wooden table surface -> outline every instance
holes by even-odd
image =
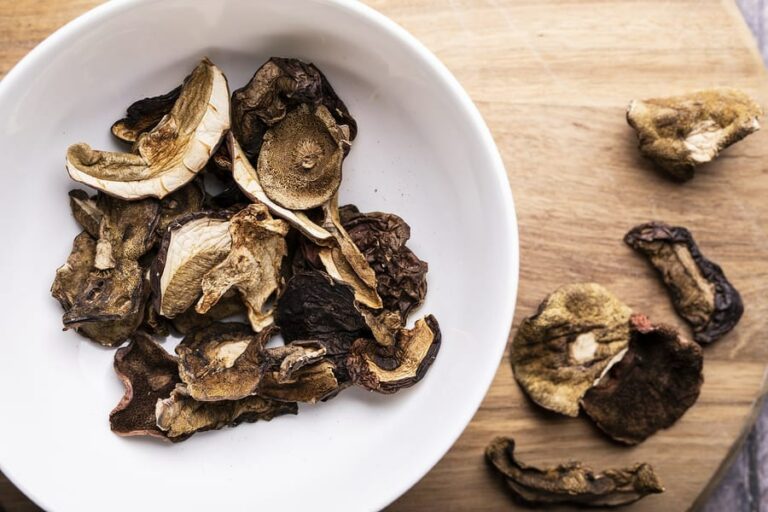
[[[390,508],[395,511],[450,510],[496,511],[516,509],[500,483],[489,475],[482,456],[484,446],[494,435],[512,435],[518,440],[520,457],[531,463],[554,463],[574,458],[600,469],[644,460],[656,466],[667,491],[629,507],[635,510],[684,510],[702,504],[751,424],[764,391],[768,347],[765,335],[768,325],[768,129],[755,134],[700,171],[696,179],[684,185],[668,182],[637,154],[634,135],[623,119],[629,99],[678,93],[697,88],[728,85],[743,88],[768,108],[768,78],[750,34],[731,0],[371,0],[367,3],[399,22],[435,52],[463,84],[489,124],[506,163],[516,203],[521,239],[520,285],[515,324],[534,311],[542,297],[566,282],[597,281],[607,286],[634,308],[656,320],[680,325],[663,288],[647,265],[620,242],[624,232],[634,224],[654,218],[691,228],[706,255],[722,265],[732,282],[741,290],[747,309],[737,330],[705,351],[705,384],[699,401],[677,424],[635,448],[618,447],[600,434],[588,421],[547,415],[529,403],[515,385],[506,355],[476,417],[453,448],[427,476]],[[0,77],[52,30],[100,2],[93,0],[0,0]],[[0,502],[9,512],[36,510],[10,483],[0,477]]]

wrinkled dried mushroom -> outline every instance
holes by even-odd
[[[667,428],[677,421],[698,398],[703,380],[703,354],[700,345],[681,337],[672,327],[661,325],[654,326],[644,315],[633,315],[630,322],[631,332],[629,347],[625,355],[608,370],[593,387],[586,392],[581,402],[582,408],[600,428],[615,440],[631,445],[640,443],[658,430]]]
[[[158,428],[155,413],[157,400],[168,398],[176,385],[180,383],[176,358],[169,354],[146,334],[136,333],[129,345],[118,350],[115,355],[114,364],[115,371],[125,387],[125,394],[109,416],[112,431],[120,435],[130,436],[135,435],[147,435],[164,438],[165,434]]]
[[[619,506],[634,502],[650,494],[664,492],[661,482],[650,465],[645,463],[622,469],[610,469],[597,473],[578,462],[572,462],[542,469],[527,465],[517,460],[514,454],[515,444],[513,439],[500,437],[493,440],[486,450],[486,458],[495,470],[502,476],[515,497],[526,504],[536,505],[557,504],[569,504],[585,506]]]
[[[142,134],[149,131],[157,125],[165,115],[169,113],[181,94],[182,87],[179,86],[163,95],[145,98],[135,102],[128,107],[125,118],[118,120],[112,125],[111,130],[114,136],[123,141],[132,144],[136,142]]]
[[[693,177],[695,167],[715,159],[722,150],[759,129],[758,119],[763,113],[761,107],[741,91],[730,89],[710,89],[674,97],[631,101],[627,111],[627,121],[637,132],[641,153],[674,178],[680,180],[688,180]]]
[[[244,422],[268,421],[278,416],[289,414],[297,414],[298,409],[295,403],[291,403],[271,400],[258,396],[252,396],[238,400],[214,402],[199,402],[186,395],[182,385],[171,392],[169,398],[158,400],[154,411],[157,419],[157,426],[171,441],[182,441],[194,433],[237,425]]]
[[[743,304],[739,293],[727,279],[720,266],[709,260],[702,255],[690,232],[682,227],[673,227],[661,222],[651,222],[637,226],[628,232],[624,239],[629,246],[647,257],[649,261],[658,271],[668,289],[676,310],[693,328],[695,341],[704,344],[712,343],[733,329],[743,315]]]
[[[395,345],[388,347],[384,347],[372,340],[359,339],[354,343],[346,363],[353,382],[380,393],[393,393],[401,389],[412,386],[422,379],[436,357],[441,345],[441,333],[437,321],[431,314],[422,319],[418,320],[412,330],[403,329],[398,332]]]
[[[98,151],[83,143],[70,146],[67,152],[67,169],[72,179],[93,187],[113,196],[131,200],[152,196],[162,198],[189,182],[203,169],[229,127],[229,94],[226,79],[219,69],[205,58],[195,69],[185,82],[179,96],[169,114],[163,117],[159,124],[136,140],[135,153],[119,153]]]
[[[628,321],[632,311],[602,286],[592,283],[565,285],[547,297],[540,305],[535,315],[525,319],[521,323],[511,345],[511,360],[515,378],[533,401],[545,408],[573,417],[578,416],[580,399],[614,357],[627,347],[629,336]]]
[[[203,276],[201,283],[202,295],[196,307],[198,313],[205,314],[228,291],[233,288],[237,290],[246,307],[251,327],[257,332],[272,324],[272,308],[265,308],[265,304],[280,286],[282,260],[287,253],[285,238],[289,228],[286,222],[271,217],[266,206],[259,204],[252,204],[233,216],[229,223],[229,232],[231,239],[231,248],[226,257]]]
[[[196,179],[160,200],[160,212],[158,224],[156,230],[159,239],[162,239],[168,227],[174,222],[202,210],[205,198],[205,190],[201,180]]]
[[[186,335],[209,326],[215,322],[221,320],[237,315],[245,315],[246,310],[236,291],[232,290],[226,294],[205,314],[198,314],[192,306],[184,312],[175,316],[171,321],[174,329],[183,335]]]

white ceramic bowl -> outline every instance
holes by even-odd
[[[33,500],[50,511],[220,510],[225,508],[279,510],[380,510],[418,481],[446,452],[472,418],[495,374],[511,325],[517,286],[518,244],[512,199],[504,167],[490,134],[472,102],[444,66],[408,33],[375,11],[352,1],[308,0],[162,0],[111,1],[67,25],[36,48],[0,83],[1,226],[2,320],[0,327],[0,468]],[[67,191],[74,186],[63,169],[66,146],[82,140],[102,149],[116,147],[108,129],[134,99],[169,91],[205,54],[224,70],[233,89],[242,86],[269,55],[292,56],[314,62],[322,69],[358,121],[360,132],[345,165],[341,201],[356,203],[363,211],[380,210],[398,213],[412,225],[412,249],[430,264],[428,298],[418,314],[434,313],[442,326],[443,347],[424,381],[391,397],[351,389],[326,404],[300,407],[299,415],[202,434],[176,446],[148,439],[121,438],[110,432],[107,416],[124,392],[112,369],[113,350],[102,349],[71,332],[61,332],[61,309],[48,292],[56,268],[64,262],[78,228],[69,216]]]

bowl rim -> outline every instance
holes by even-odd
[[[452,73],[427,47],[400,25],[375,9],[357,0],[299,0],[326,5],[346,11],[354,16],[379,26],[388,35],[402,43],[435,73],[472,124],[470,128],[478,134],[491,164],[489,170],[496,182],[499,194],[501,213],[499,220],[502,228],[499,237],[511,261],[507,270],[503,287],[507,292],[500,305],[502,310],[507,312],[505,318],[498,321],[493,337],[503,338],[496,348],[497,364],[475,378],[484,385],[476,387],[483,392],[471,402],[467,400],[461,415],[461,427],[447,437],[452,441],[429,460],[422,461],[418,479],[398,486],[394,494],[383,496],[377,506],[377,511],[386,508],[420,481],[444,456],[454,445],[471,421],[489,390],[502,359],[512,327],[518,290],[519,274],[519,237],[516,213],[511,186],[504,163],[490,131],[477,107]],[[127,10],[150,4],[154,0],[111,0],[80,15],[53,32],[16,63],[0,81],[0,105],[4,102],[4,97],[40,63],[46,59],[46,55],[69,38],[99,22],[118,15]],[[51,503],[14,477],[14,471],[0,460],[0,471],[29,499],[46,510],[54,510]]]

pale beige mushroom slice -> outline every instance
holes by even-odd
[[[222,72],[208,59],[204,59],[194,70],[184,84],[180,95],[170,112],[150,131],[141,135],[135,145],[135,153],[129,153],[98,151],[83,143],[70,146],[67,152],[66,165],[71,178],[111,195],[128,200],[150,197],[162,198],[190,181],[203,169],[230,126],[229,101],[229,91],[226,79]]]
[[[281,282],[281,268],[283,259],[287,253],[285,238],[290,227],[285,221],[272,218],[266,206],[262,204],[251,204],[233,216],[230,222],[229,231],[233,245],[226,258],[204,275],[201,283],[203,294],[196,307],[198,313],[204,314],[231,288],[237,289],[247,309],[248,319],[254,331],[258,332],[273,323],[273,307],[264,308],[266,303],[278,289]]]
[[[232,246],[232,240],[230,234],[229,212],[199,212],[184,217],[172,223],[167,229],[156,258],[151,269],[150,278],[155,298],[155,309],[166,318],[172,318],[184,312],[193,305],[202,292],[201,281],[204,275],[227,257]]]

